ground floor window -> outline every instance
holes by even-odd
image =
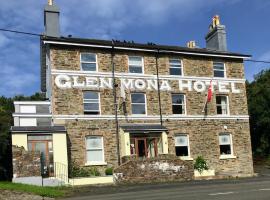
[[[231,134],[223,133],[219,135],[219,141],[220,151],[220,155],[223,156],[232,155],[232,141]]]
[[[186,157],[190,156],[189,153],[189,140],[188,135],[184,134],[179,134],[181,135],[176,135],[175,138],[175,148],[176,156],[181,156]]]
[[[86,139],[86,162],[89,164],[96,164],[104,162],[104,150],[103,141],[103,137],[99,136],[87,136]]]
[[[146,158],[155,157],[162,153],[162,142],[160,134],[158,135],[144,136],[132,135],[130,139],[130,154],[133,155],[137,155],[137,157],[148,157]]]
[[[42,172],[44,175],[53,176],[54,172],[54,168],[53,151],[53,147],[52,136],[50,135],[28,135],[28,149],[29,151],[40,152],[41,156],[41,161],[43,168],[42,167],[43,172]]]

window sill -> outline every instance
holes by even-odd
[[[237,157],[233,155],[221,155],[220,158],[220,160],[229,159],[234,159]]]
[[[84,166],[96,166],[107,165],[107,163],[105,162],[88,162],[84,164],[86,165]]]
[[[193,158],[184,156],[180,157],[182,156],[178,157],[182,160],[191,161],[193,160]]]

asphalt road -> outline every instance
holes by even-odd
[[[146,185],[123,186],[119,187],[112,186],[113,190],[110,189],[110,187],[100,188],[96,192],[92,191],[88,193],[85,191],[82,193],[78,192],[77,196],[65,199],[74,200],[145,200],[270,200],[270,177],[266,178],[259,178],[243,179],[239,180],[197,181],[185,183],[178,183]]]

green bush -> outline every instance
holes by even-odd
[[[71,165],[70,171],[71,177],[85,177],[96,176],[100,176],[101,174],[96,167],[80,167],[74,160]]]
[[[196,159],[194,166],[194,169],[199,171],[200,175],[204,170],[208,170],[209,168],[207,164],[205,159],[201,156],[198,156]]]
[[[107,175],[113,175],[113,168],[109,167],[111,168],[106,168],[105,173]]]

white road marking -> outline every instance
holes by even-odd
[[[270,188],[265,188],[263,189],[258,189],[261,191],[270,191]]]
[[[207,194],[211,196],[222,195],[226,195],[236,193],[234,192],[219,192],[221,193],[217,193]]]

